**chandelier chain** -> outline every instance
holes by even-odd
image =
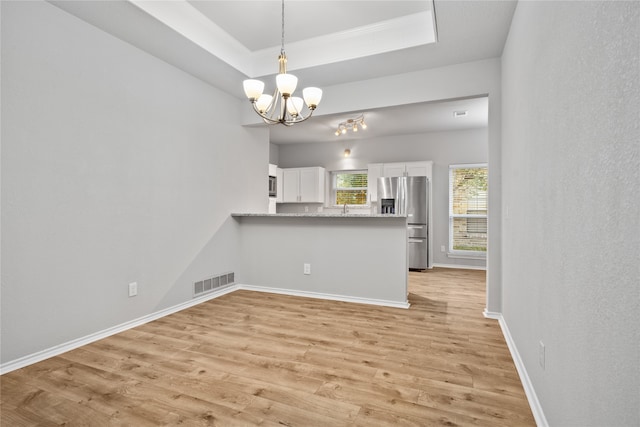
[[[288,126],[305,121],[310,118],[320,102],[322,95],[322,90],[316,87],[307,87],[302,90],[302,98],[293,95],[297,85],[298,80],[296,76],[287,73],[286,66],[287,58],[284,50],[285,36],[285,7],[284,0],[281,0],[281,51],[278,59],[279,69],[276,79],[276,87],[272,96],[264,93],[264,84],[261,80],[248,79],[243,82],[245,94],[251,103],[254,110],[266,124],[281,124]],[[301,111],[305,103],[309,113],[305,117]]]
[[[281,20],[282,24],[281,31],[281,54],[284,54],[284,50],[285,30],[285,11],[284,0],[282,0],[281,15]]]

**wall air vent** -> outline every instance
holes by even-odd
[[[468,111],[464,110],[460,111],[454,111],[453,113],[453,117],[455,118],[459,118],[466,117],[468,113]]]
[[[193,284],[193,296],[194,298],[208,293],[218,289],[235,283],[235,276],[233,272],[220,275],[209,277],[205,279],[198,281]]]

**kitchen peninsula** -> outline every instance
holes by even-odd
[[[245,288],[305,296],[407,308],[407,282],[408,278],[406,217],[401,215],[363,214],[325,214],[319,213],[283,214],[235,213],[231,216],[238,222],[242,257],[242,271],[241,280]]]

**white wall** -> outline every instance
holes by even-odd
[[[243,254],[242,269],[245,275],[243,284],[285,290],[294,294],[311,294],[350,301],[367,302],[406,308],[407,300],[407,237],[405,218],[385,218],[323,217],[303,217],[247,217],[235,218],[240,224],[240,240]],[[312,274],[304,275],[304,263],[310,264]],[[386,243],[381,245],[379,239]]]
[[[269,145],[269,163],[272,164],[278,165],[279,153],[279,146],[271,143]]]
[[[640,106],[640,2],[519,2],[503,56],[503,243],[504,317],[550,426],[640,426],[640,259],[638,252],[640,245],[640,200],[636,195],[640,182],[640,132],[638,127]],[[538,363],[538,343],[541,339],[546,346],[546,369]]]
[[[284,144],[279,146],[279,167],[324,166],[328,171],[335,170],[366,169],[369,163],[384,163],[429,160],[433,161],[433,227],[434,263],[477,267],[485,266],[485,260],[474,260],[450,258],[439,249],[443,245],[448,248],[448,168],[450,164],[473,163],[488,162],[488,141],[487,128],[460,131],[440,132],[379,138],[350,140],[341,140],[331,144]],[[351,149],[351,156],[346,158],[342,155],[345,148]]]
[[[44,2],[2,2],[2,312],[2,364],[191,299],[193,280],[240,268],[237,224],[228,217],[231,211],[267,211],[267,195],[265,191],[268,157],[268,135],[266,129],[250,130],[240,127],[234,114],[240,101]],[[139,296],[128,299],[127,283],[138,281]]]

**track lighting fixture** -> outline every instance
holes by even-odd
[[[334,134],[338,136],[346,134],[348,130],[352,130],[354,132],[358,132],[359,128],[364,129],[368,128],[364,120],[364,116],[363,114],[358,117],[353,119],[349,119],[345,121],[339,123]]]

